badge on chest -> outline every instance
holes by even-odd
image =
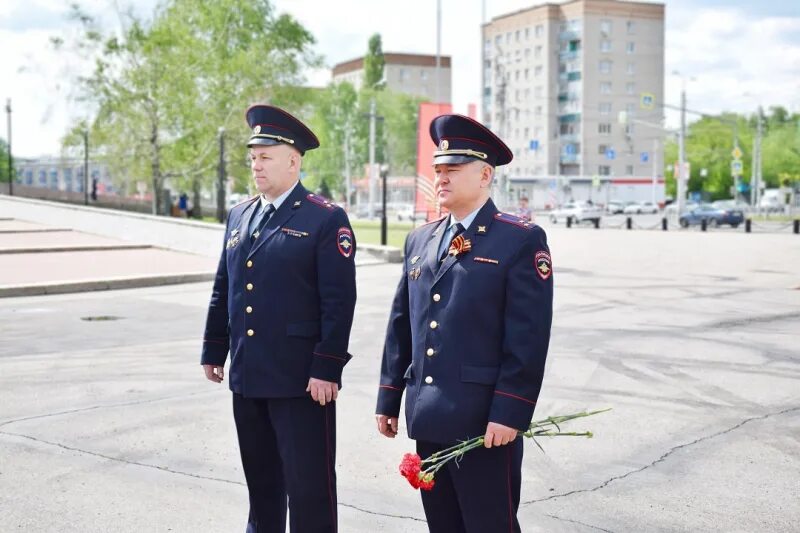
[[[231,249],[236,247],[240,242],[240,237],[238,228],[232,230],[230,235],[226,243],[226,249]]]

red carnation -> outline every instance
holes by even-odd
[[[403,458],[399,467],[400,473],[413,485],[421,470],[421,465],[422,461],[418,454],[414,454],[406,453]]]

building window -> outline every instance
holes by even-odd
[[[599,123],[598,126],[598,133],[600,134],[607,135],[611,134],[611,124],[609,123]]]
[[[528,88],[525,89],[524,97],[526,101],[530,99],[530,89]]]
[[[609,165],[599,165],[598,168],[598,175],[605,176],[609,176],[611,173],[611,169]]]
[[[423,69],[421,69],[420,72],[420,77],[422,81],[426,81],[428,78],[428,74],[427,70]]]
[[[602,74],[610,74],[611,72],[612,66],[612,62],[609,60],[601,60],[599,63],[599,72]]]
[[[599,110],[600,114],[605,115],[607,115],[611,113],[612,109],[612,103],[608,102],[600,102],[599,105]]]
[[[634,132],[634,124],[627,124],[625,127],[625,134],[628,136],[632,135]]]
[[[529,80],[529,73],[530,73],[528,68],[527,67],[524,71],[524,78],[525,80]]]
[[[521,34],[520,30],[517,30],[515,33],[515,41],[518,42],[520,41]]]
[[[516,89],[515,92],[515,100],[518,101],[520,100],[520,93],[519,89]]]
[[[635,63],[631,62],[628,62],[627,65],[626,72],[628,75],[632,75],[635,74]]]
[[[511,32],[507,32],[506,34],[506,38],[505,40],[506,44],[510,44],[511,40]]]
[[[543,36],[543,34],[544,30],[543,25],[540,24],[535,26],[535,37],[539,38]]]
[[[399,71],[399,76],[401,83],[407,80],[408,76],[406,69],[402,68],[400,68]]]
[[[515,72],[515,81],[519,81],[520,79],[520,72],[521,71],[517,70]]]
[[[605,36],[609,36],[611,34],[612,26],[612,21],[610,20],[601,20],[600,23],[600,28],[601,34]]]
[[[605,144],[602,144],[598,145],[598,154],[603,155],[605,155],[609,147],[609,146]]]
[[[502,43],[502,37],[501,35],[497,35],[496,37],[495,35],[495,45],[498,46]]]
[[[600,85],[600,93],[603,94],[611,94],[612,90],[612,86],[611,82],[601,82]]]
[[[535,107],[535,115],[540,116],[542,113],[542,105],[541,107],[540,105]]]
[[[524,55],[526,61],[529,60],[530,56],[530,48],[525,48]]]
[[[606,53],[611,52],[611,41],[609,40],[601,40],[600,43],[600,51]]]
[[[633,82],[630,82],[626,83],[626,93],[629,95],[634,95],[635,93],[635,83]]]
[[[626,165],[625,169],[626,175],[632,176],[634,173],[634,169],[633,165]]]
[[[525,28],[525,38],[527,41],[530,37],[530,28],[528,27],[529,28]]]
[[[633,21],[628,21],[626,22],[626,26],[627,34],[631,35],[635,33],[635,22]]]
[[[633,54],[635,51],[635,43],[633,42],[628,42],[626,45],[626,53],[631,54]]]
[[[536,66],[534,70],[534,76],[537,77],[541,76],[542,72],[542,66]]]
[[[628,103],[630,104],[626,104],[626,113],[629,115],[627,116],[632,116],[635,111],[636,107],[636,104]]]
[[[537,86],[535,89],[535,97],[537,98],[541,98],[543,94],[543,89],[541,86]]]
[[[542,52],[543,47],[541,45],[537,45],[534,50],[534,57],[538,59],[539,58],[541,58]]]

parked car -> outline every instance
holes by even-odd
[[[606,214],[621,214],[624,210],[624,206],[621,202],[611,201],[606,206]]]
[[[625,206],[624,211],[623,209],[624,214],[636,214],[649,213],[654,214],[658,212],[658,206],[651,202],[645,202],[641,203],[632,203]]]
[[[397,219],[400,221],[406,220],[409,221],[418,221],[425,220],[428,214],[424,211],[415,211],[415,207],[413,205],[409,205],[402,208],[397,211]]]
[[[556,223],[560,220],[565,221],[570,218],[574,223],[578,224],[583,221],[599,221],[602,217],[602,208],[588,202],[576,201],[565,203],[561,208],[553,210],[549,215],[549,218],[552,223]]]
[[[709,204],[702,204],[697,207],[688,211],[680,216],[679,221],[680,225],[685,228],[694,225],[701,224],[704,219],[711,227],[727,224],[735,228],[744,221],[744,215],[743,211],[736,209],[727,210],[723,209],[718,209]]]

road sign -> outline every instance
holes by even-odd
[[[649,159],[649,155],[648,152],[642,152],[640,155],[640,159],[641,163],[647,163]]]
[[[539,146],[539,141],[537,140],[531,140],[529,145],[529,149],[533,151],[538,150]]]
[[[610,160],[614,160],[615,158],[615,151],[612,149],[607,149],[605,153],[606,158]]]
[[[733,158],[737,160],[740,159],[741,159],[742,153],[742,152],[738,146],[734,148],[731,154]]]
[[[640,100],[640,107],[643,109],[653,109],[655,102],[655,95],[651,93],[641,93]]]
[[[743,164],[741,160],[733,160],[731,163],[731,171],[734,176],[741,176],[743,171]]]

